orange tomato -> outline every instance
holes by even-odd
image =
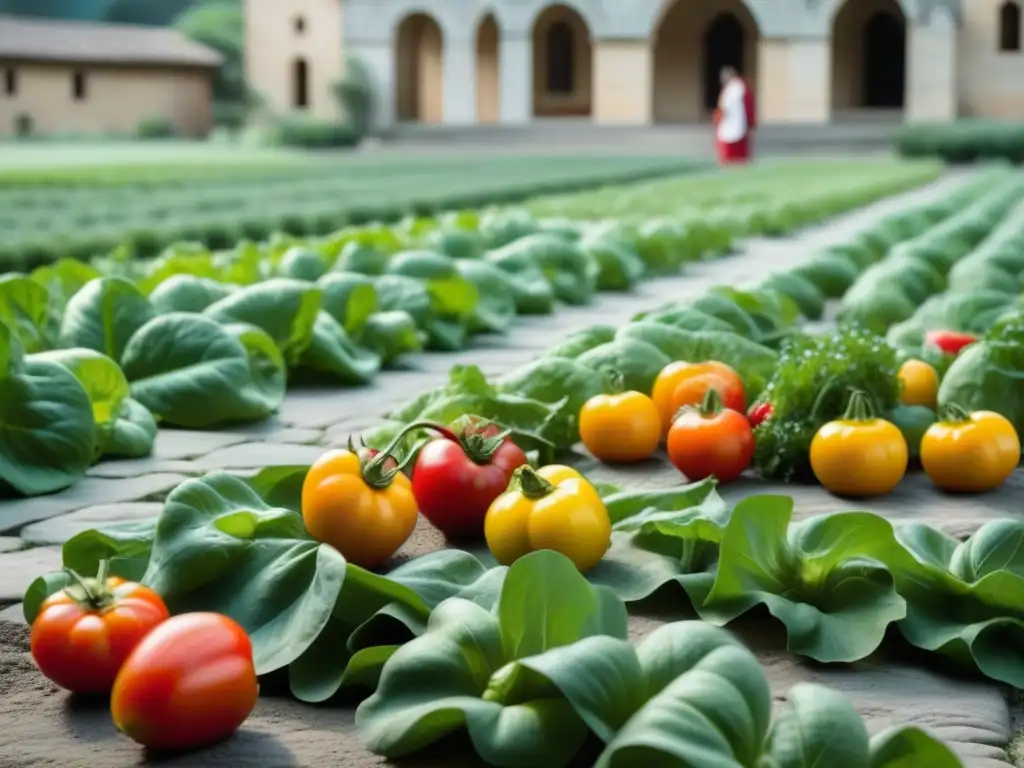
[[[106,577],[106,563],[102,562],[96,579],[72,575],[76,582],[48,597],[43,603],[31,627],[30,646],[32,656],[43,675],[59,686],[75,693],[108,693],[122,665],[133,649],[152,629],[168,619],[169,613],[161,597],[147,587],[116,577]]]
[[[253,659],[252,645],[244,629],[229,617],[213,613],[187,613],[170,618],[145,637],[127,659],[117,677],[111,695],[111,715],[117,728],[139,744],[156,750],[189,750],[215,743],[232,735],[251,713],[257,702],[259,689]]]
[[[335,548],[351,563],[366,568],[372,568],[392,556],[411,535],[418,517],[418,508],[409,479],[396,468],[388,470],[389,454],[363,457],[353,450],[336,449],[327,452],[312,465],[304,481],[301,496],[302,516],[307,529],[312,537]]]
[[[898,372],[898,377],[900,382],[901,402],[905,405],[916,405],[925,406],[935,410],[940,382],[940,378],[934,367],[920,360],[912,359],[903,363]]]
[[[688,407],[682,410],[672,423],[667,436],[667,450],[670,461],[691,482],[714,476],[720,483],[726,483],[740,476],[752,461],[755,445],[753,431],[745,414],[722,406],[721,397],[716,389],[710,389],[699,407]]]
[[[618,394],[599,395],[589,399],[581,409],[579,417],[580,439],[593,456],[604,462],[636,462],[650,457],[657,448],[662,435],[661,421],[658,410],[651,398],[641,392],[629,391]]]
[[[659,412],[664,432],[668,431],[673,419],[681,407],[700,405],[709,389],[717,389],[725,407],[742,413],[746,412],[746,394],[742,380],[734,369],[723,363],[716,361],[693,363],[680,361],[671,363],[660,372],[653,387],[652,398]]]

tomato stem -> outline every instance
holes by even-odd
[[[545,497],[554,491],[554,486],[540,475],[530,465],[522,465],[514,471],[509,488],[518,490],[527,498],[531,500],[537,500]]]
[[[609,394],[622,394],[625,390],[625,378],[621,371],[614,369],[607,369],[605,378],[606,382],[606,387]]]
[[[864,390],[852,390],[852,391],[843,419],[849,421],[871,421],[875,416],[874,409],[870,398]]]
[[[971,418],[969,411],[956,403],[947,403],[941,410],[940,418],[943,422],[951,424],[963,424],[969,422]]]
[[[698,410],[701,416],[705,418],[710,418],[719,414],[723,408],[723,402],[721,394],[717,388],[712,386],[707,390]]]
[[[109,562],[104,559],[98,563],[97,576],[93,579],[85,578],[72,568],[66,567],[63,570],[70,583],[65,589],[66,594],[78,603],[93,611],[99,611],[108,606],[112,600],[112,596],[106,586],[109,568]]]
[[[367,460],[363,460],[359,453],[354,451],[360,458],[363,480],[367,485],[376,490],[383,490],[389,487],[393,481],[394,477],[401,473],[412,458],[415,453],[411,452],[400,461],[393,453],[401,441],[406,435],[409,429],[403,429],[385,448]],[[395,466],[389,469],[385,467],[388,461],[395,461]]]
[[[459,444],[466,456],[474,463],[481,466],[489,464],[493,456],[511,433],[511,430],[505,430],[493,435],[487,435],[483,433],[492,423],[487,421],[475,422],[467,426],[457,433],[448,427],[432,422],[425,421],[411,423],[404,428],[401,435],[418,429],[429,430],[439,433],[442,438]]]

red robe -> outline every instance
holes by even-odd
[[[735,142],[729,143],[723,142],[716,139],[716,146],[720,163],[725,164],[744,163],[749,161],[752,155],[752,132],[756,126],[756,110],[753,92],[748,83],[743,79],[744,89],[744,108],[747,125],[747,130],[743,138]],[[716,109],[716,124],[719,117]]]

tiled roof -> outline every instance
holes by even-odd
[[[60,62],[215,67],[223,61],[217,51],[190,40],[180,32],[172,28],[43,19],[0,15],[0,59]]]

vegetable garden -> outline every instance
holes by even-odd
[[[65,257],[87,260],[118,247],[134,258],[148,258],[179,242],[197,242],[214,250],[228,248],[243,238],[262,240],[275,232],[296,235],[326,235],[350,224],[397,220],[407,213],[429,214],[448,209],[511,202],[538,195],[678,173],[697,168],[696,162],[674,158],[628,157],[470,157],[455,155],[444,157],[358,157],[341,160],[330,158],[318,165],[296,163],[234,168],[214,176],[194,168],[171,175],[166,168],[149,178],[133,174],[116,183],[119,177],[86,186],[73,183],[43,184],[48,174],[0,173],[0,223],[6,234],[0,253],[0,267],[25,271]]]
[[[800,264],[639,313],[625,326],[597,325],[572,333],[529,364],[490,380],[472,364],[453,368],[447,385],[416,395],[381,423],[306,466],[268,468],[246,479],[220,471],[187,480],[170,493],[158,520],[80,532],[63,546],[64,570],[38,577],[23,598],[35,660],[47,678],[72,691],[111,691],[112,719],[125,734],[148,747],[199,747],[232,734],[256,704],[256,683],[309,704],[358,700],[355,721],[366,748],[389,759],[413,755],[460,733],[479,759],[490,765],[696,766],[901,768],[962,766],[961,758],[926,729],[903,725],[872,736],[849,700],[821,685],[799,684],[774,718],[768,680],[755,655],[724,627],[764,609],[785,634],[788,652],[819,663],[857,663],[897,637],[921,655],[1015,688],[1024,688],[1019,639],[1024,629],[1024,522],[996,519],[961,541],[923,523],[895,523],[869,511],[836,512],[795,521],[793,498],[759,493],[729,504],[719,492],[741,475],[820,485],[844,498],[883,497],[919,468],[942,491],[977,493],[997,488],[1018,469],[1024,425],[1023,180],[1012,170],[991,168],[965,181],[948,197],[879,220],[846,243],[812,254]],[[860,162],[753,168],[531,200],[519,208],[453,212],[302,237],[281,234],[218,251],[184,243],[147,262],[117,254],[88,263],[66,260],[0,279],[1,488],[10,496],[42,495],[72,485],[99,459],[147,454],[159,426],[211,429],[270,417],[292,387],[311,381],[370,386],[377,374],[419,351],[461,349],[476,335],[507,332],[521,314],[548,314],[727,253],[746,235],[779,236],[937,177],[936,166]],[[583,456],[612,464],[652,460],[677,466],[679,485],[641,490],[599,482],[582,474]],[[69,627],[96,611],[108,616],[104,663],[83,664]],[[158,690],[183,696],[190,664],[225,672],[189,696],[222,701],[221,709],[174,709]],[[679,618],[634,643],[627,627],[655,595],[674,603]],[[403,561],[393,560],[422,517],[449,538],[447,548]],[[809,325],[834,316],[838,324],[822,332]],[[113,621],[118,604],[135,622]]]

